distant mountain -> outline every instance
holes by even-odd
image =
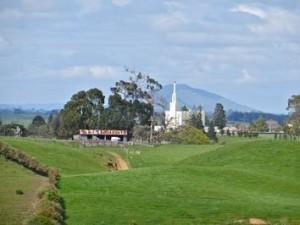
[[[247,112],[258,111],[254,109],[244,105],[239,104],[224,97],[201,89],[193,88],[187,85],[183,84],[177,84],[177,100],[180,107],[185,105],[190,108],[201,105],[205,111],[209,112],[213,112],[215,107],[216,103],[222,103],[224,107],[227,112],[232,111]],[[41,104],[37,103],[38,104],[0,104],[0,110],[10,110],[19,109],[29,111],[49,111],[53,110],[62,109],[64,104],[60,103]],[[171,102],[171,97],[173,89],[173,84],[170,84],[163,87],[163,89],[156,93],[156,101],[161,98],[165,100],[165,105],[168,109],[170,100]]]
[[[222,103],[226,111],[236,111],[245,112],[258,111],[242,104],[237,103],[219,95],[200,89],[193,88],[187,85],[183,84],[177,84],[177,100],[179,104],[179,107],[186,105],[187,107],[192,108],[193,106],[197,106],[201,105],[205,111],[209,112],[213,112],[215,107],[216,103]],[[168,108],[171,100],[173,89],[173,85],[171,84],[163,87],[163,89],[159,91],[156,95],[156,100],[161,99],[161,98],[165,100]]]
[[[63,106],[64,105],[59,103],[55,103],[43,104],[45,103],[40,104],[36,103],[38,104],[0,104],[0,109],[11,110],[17,109],[34,111],[38,111],[42,110],[43,111],[47,111],[61,109]]]

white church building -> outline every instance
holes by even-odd
[[[165,111],[165,120],[166,128],[169,129],[174,129],[185,124],[189,119],[193,111],[189,110],[190,111],[182,111],[178,110],[177,100],[176,91],[176,82],[174,82],[173,87],[172,99],[171,99],[169,111]],[[202,120],[202,124],[205,125],[205,113],[202,109],[201,114]]]

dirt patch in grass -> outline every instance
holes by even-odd
[[[35,188],[36,186],[34,193],[33,191],[32,200],[32,206],[31,211],[32,209],[32,215],[35,211],[37,206],[39,201],[40,201],[39,195],[42,190],[48,186],[49,186],[49,182],[48,178],[44,177],[41,177],[41,179],[35,183]]]
[[[269,224],[265,221],[261,219],[257,218],[250,218],[249,220],[249,224],[252,225],[266,225]]]
[[[245,219],[237,220],[233,223],[238,224],[242,224],[257,225],[268,225],[269,223],[264,220],[257,218],[252,218],[248,219],[249,220]]]
[[[107,162],[107,167],[111,170],[128,170],[129,168],[128,164],[124,159],[123,160],[121,156],[115,153],[110,153],[112,157],[108,163]]]

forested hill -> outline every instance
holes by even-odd
[[[281,125],[288,117],[288,115],[280,114],[281,115],[268,113],[258,112],[229,112],[227,118],[228,121],[239,122],[250,122],[254,121],[260,117],[264,118],[265,120],[269,120],[271,119],[276,121],[280,123]]]
[[[191,108],[194,106],[202,106],[205,111],[209,112],[213,112],[215,107],[216,103],[221,103],[224,107],[226,111],[232,111],[247,112],[258,111],[242,104],[237,103],[222,96],[206,91],[202,89],[193,88],[187,85],[183,84],[177,84],[177,100],[179,104],[179,107],[186,105],[187,107]],[[157,100],[164,99],[167,108],[171,99],[173,88],[173,84],[165,85],[162,90],[157,93],[156,98]]]

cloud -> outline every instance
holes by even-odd
[[[272,8],[268,13],[266,17],[264,22],[262,23],[250,25],[249,29],[253,32],[261,34],[300,34],[299,29],[300,19],[300,15],[292,13],[291,11],[287,11],[282,9]]]
[[[263,10],[259,8],[244,4],[241,4],[231,9],[230,11],[235,12],[239,12],[248,14],[257,17],[262,20],[257,23],[251,24],[248,26],[249,30],[255,33],[262,34],[300,34],[299,29],[300,19],[300,15],[284,9],[280,8],[276,8],[272,7],[266,8]]]
[[[251,75],[249,74],[247,70],[244,69],[242,72],[241,78],[240,76],[239,78],[235,80],[237,82],[235,83],[242,84],[247,83],[251,83],[255,81],[255,78]]]
[[[98,12],[102,7],[102,0],[79,0],[80,6],[81,4],[81,9],[80,13],[83,14],[90,14]]]
[[[122,7],[128,5],[130,2],[130,0],[112,0],[112,4],[117,5],[115,6]]]
[[[112,76],[116,75],[119,69],[115,67],[109,66],[105,66],[94,65],[90,66],[76,66],[64,69],[62,72],[62,74],[66,77],[85,77],[89,76],[95,78],[109,78]]]
[[[238,5],[238,6],[231,9],[232,12],[239,12],[244,13],[261,18],[262,19],[266,18],[266,12],[258,8],[243,4],[242,4]]]
[[[151,24],[154,29],[161,30],[172,30],[188,24],[190,23],[190,20],[181,12],[172,12],[174,13],[164,14],[163,14],[155,16],[151,23]]]

